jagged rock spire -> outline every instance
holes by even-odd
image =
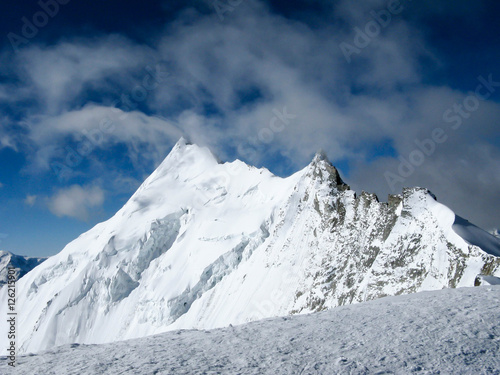
[[[314,177],[318,177],[322,179],[326,179],[338,187],[349,189],[348,185],[344,183],[338,171],[329,160],[325,151],[320,149],[315,155],[310,165],[311,172]]]

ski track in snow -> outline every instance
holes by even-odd
[[[8,367],[4,356],[0,362],[0,374],[58,375],[63,374],[239,374],[410,374],[500,374],[500,285],[472,288],[448,289],[380,299],[355,305],[343,306],[326,312],[269,319],[233,327],[210,330],[180,330],[143,338],[100,345],[67,345],[37,354],[20,356],[15,369]]]

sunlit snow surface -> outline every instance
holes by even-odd
[[[159,374],[186,375],[207,374],[271,374],[275,375],[294,374],[308,375],[343,374],[500,374],[500,285],[472,288],[450,289],[381,299],[360,304],[341,307],[325,312],[266,320],[233,327],[205,331],[189,330],[175,331],[144,338],[110,344],[92,345],[67,345],[35,355],[26,355],[19,358],[15,374],[42,375]],[[0,361],[0,374],[11,373],[5,361]]]

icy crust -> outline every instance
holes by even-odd
[[[451,289],[386,298],[309,315],[277,318],[214,330],[183,330],[132,340],[101,345],[67,345],[34,355],[19,356],[15,374],[22,375],[157,374],[199,375],[204,374],[261,374],[284,375],[293,374],[312,375],[335,374],[498,374],[500,367],[500,342],[500,285],[487,287]],[[0,360],[0,373],[11,373],[6,360]]]
[[[85,233],[20,280],[18,285],[19,335],[19,352],[34,352],[69,343],[102,343],[144,336],[180,328],[212,328],[238,324],[269,317],[318,311],[386,296],[442,288],[474,285],[476,275],[500,276],[500,260],[463,240],[452,228],[455,218],[453,212],[441,204],[425,189],[405,189],[402,195],[390,196],[387,203],[380,203],[374,194],[362,192],[359,196],[342,181],[337,171],[323,154],[318,154],[308,167],[285,179],[274,176],[268,170],[251,167],[239,161],[221,164],[208,150],[180,140],[165,160],[115,216]],[[8,328],[3,321],[0,325],[0,335]]]

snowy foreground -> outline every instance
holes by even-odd
[[[329,311],[307,315],[268,319],[239,326],[205,331],[191,330],[174,331],[143,338],[101,345],[68,345],[34,355],[19,356],[16,369],[9,368],[4,360],[0,361],[1,374],[137,374],[373,374],[500,374],[500,285],[483,287],[452,289],[385,298],[359,304],[340,307]]]

